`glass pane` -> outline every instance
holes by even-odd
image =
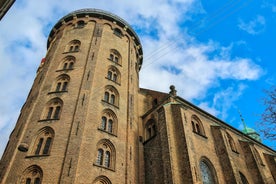
[[[48,154],[51,143],[52,139],[51,137],[48,137],[45,144],[43,151],[43,154]]]
[[[202,178],[202,180],[203,184],[215,184],[215,180],[214,179],[213,174],[209,167],[205,162],[201,161],[200,163],[200,167]]]
[[[60,108],[62,107],[58,106],[57,106],[55,110],[54,117],[54,119],[58,119],[59,118]]]
[[[106,151],[105,156],[105,167],[109,167],[110,165],[110,152],[108,151]]]
[[[102,165],[103,163],[103,151],[104,150],[100,149],[98,150],[97,163],[97,164]]]
[[[49,107],[48,114],[47,115],[47,119],[51,119],[52,114],[53,110],[53,107]]]
[[[102,117],[102,122],[101,127],[104,131],[106,128],[106,121],[107,121],[106,117]]]
[[[35,180],[34,184],[40,184],[41,182],[40,183],[40,178],[35,178]]]
[[[112,132],[113,125],[113,121],[111,120],[109,120],[108,123],[108,132]]]
[[[35,155],[39,155],[43,141],[45,139],[41,138],[40,138],[38,143],[37,146],[35,153]]]
[[[31,179],[29,178],[26,179],[26,184],[31,184]]]

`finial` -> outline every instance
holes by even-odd
[[[175,90],[175,86],[173,85],[171,85],[170,88],[171,92],[170,90],[170,94],[173,96],[176,96],[177,94],[176,95],[177,91]]]
[[[247,127],[243,117],[242,116],[241,112],[239,111],[241,110],[238,110],[241,120],[243,124],[245,133],[247,132]]]

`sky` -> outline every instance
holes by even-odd
[[[143,66],[140,72],[140,87],[169,93],[169,85],[175,85],[178,95],[203,109],[239,130],[243,129],[239,111],[248,126],[257,130],[261,127],[257,124],[264,109],[262,101],[265,96],[264,90],[269,89],[275,84],[276,78],[275,74],[276,62],[276,2],[272,0],[187,0],[103,0],[99,1],[87,0],[78,1],[62,0],[39,1],[35,0],[17,0],[5,16],[0,22],[0,157],[4,150],[10,134],[14,127],[22,107],[30,90],[41,60],[47,53],[46,43],[50,31],[58,20],[72,11],[85,8],[93,8],[105,10],[117,15],[127,21],[137,33],[141,41],[144,54]],[[263,143],[276,150],[276,143],[263,138]]]

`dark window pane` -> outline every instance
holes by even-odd
[[[111,80],[112,76],[112,72],[110,71],[108,71],[107,78]]]
[[[115,73],[113,76],[113,81],[115,81],[116,83],[117,79],[117,75]]]
[[[67,67],[68,63],[64,63],[63,68],[63,69],[67,69]]]
[[[110,119],[108,122],[108,130],[107,131],[112,133],[113,125],[113,121]]]
[[[106,124],[107,118],[106,117],[102,117],[102,122],[101,126],[103,126],[101,128],[105,130],[106,128]]]
[[[57,106],[55,110],[54,117],[52,118],[57,119],[59,118],[59,115],[61,107],[59,106]]]
[[[110,152],[108,151],[106,151],[105,156],[105,165],[103,166],[107,167],[110,167]]]
[[[62,82],[58,82],[56,87],[56,91],[60,91],[61,83]]]
[[[42,138],[40,138],[38,143],[37,146],[35,153],[35,155],[39,155],[41,149],[44,139]]]
[[[43,151],[43,154],[48,154],[51,143],[52,139],[51,137],[48,137],[45,144]]]
[[[31,178],[27,178],[26,180],[26,184],[31,184]]]
[[[72,62],[70,62],[69,67],[69,69],[73,69],[73,67],[74,63]]]
[[[109,102],[109,93],[107,92],[105,92],[104,97],[104,101]]]
[[[115,103],[115,95],[112,94],[111,96],[110,103],[113,104]]]
[[[98,150],[97,163],[97,164],[102,165],[103,163],[103,151],[104,150],[100,149]]]
[[[66,91],[67,89],[68,82],[64,82],[62,87],[62,91]]]
[[[51,119],[53,111],[53,107],[49,107],[48,114],[47,115],[47,119]]]
[[[36,177],[38,178],[35,178],[34,184],[40,184],[41,183],[40,178]]]

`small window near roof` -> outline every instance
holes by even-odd
[[[115,35],[121,38],[123,35],[120,29],[116,28],[115,28],[113,32]]]
[[[79,28],[83,28],[85,26],[85,22],[81,20],[82,21],[78,21],[76,27]]]

